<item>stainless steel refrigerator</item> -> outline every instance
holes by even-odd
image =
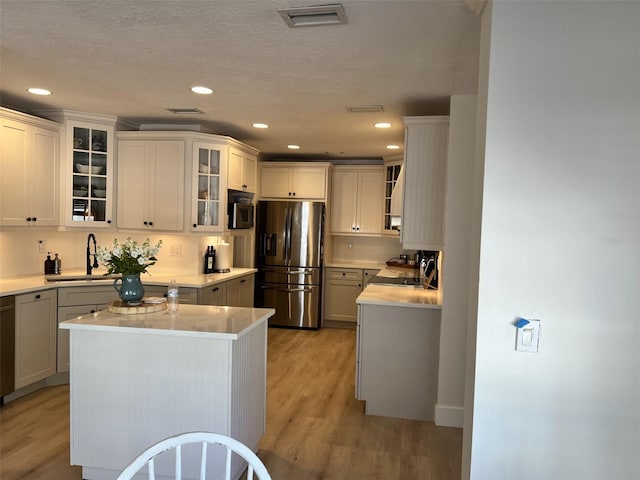
[[[256,214],[256,269],[255,307],[274,307],[277,313],[269,319],[269,326],[276,326],[302,328],[317,328],[321,326],[320,322],[323,251],[324,202],[259,201],[257,205]]]

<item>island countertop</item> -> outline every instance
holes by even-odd
[[[150,313],[127,314],[115,313],[105,310],[59,323],[61,329],[76,330],[84,330],[134,333],[163,335],[236,339],[242,336],[275,314],[275,309],[220,306],[194,305],[180,304],[178,314],[169,314],[166,310]]]

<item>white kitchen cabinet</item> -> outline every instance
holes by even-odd
[[[392,214],[392,195],[401,197],[396,201],[400,210],[402,207],[402,193],[398,192],[394,193],[401,172],[403,160],[401,159],[385,159],[384,211],[383,229],[383,233],[397,237],[399,236],[401,227],[401,218]]]
[[[193,147],[192,166],[193,170],[192,189],[191,223],[193,231],[204,232],[223,232],[227,226],[226,208],[227,204],[226,180],[227,176],[228,154],[228,147],[223,144],[194,142]]]
[[[129,134],[118,134],[118,227],[128,229],[141,229],[179,231],[184,230],[184,186],[185,164],[185,142],[181,140],[157,140],[131,139]]]
[[[405,133],[404,192],[401,237],[403,249],[444,250],[444,225],[445,191],[448,135],[448,116],[437,117],[404,117]]]
[[[254,274],[245,276],[229,280],[226,284],[227,294],[226,305],[244,307],[254,307],[254,289],[255,283]]]
[[[318,163],[306,164],[282,162],[264,162],[261,164],[260,181],[261,188],[260,192],[261,198],[291,199],[304,199],[326,200],[328,179],[329,163]]]
[[[382,229],[384,198],[384,167],[380,166],[353,168],[344,168],[339,166],[334,169],[332,176],[331,215],[331,233],[345,234],[374,235],[380,234]]]
[[[369,415],[377,415],[433,422],[437,395],[438,366],[441,310],[436,308],[426,308],[422,305],[412,306],[400,306],[373,304],[359,304],[358,309],[358,323],[356,335],[356,398],[366,401],[365,413]]]
[[[59,147],[60,125],[53,122],[6,109],[0,107],[0,226],[26,226],[30,225],[49,226],[58,224]]]
[[[361,293],[363,286],[363,270],[361,269],[326,267],[324,274],[324,311],[323,318],[325,322],[328,321],[346,322],[353,327],[356,323],[357,319],[357,312],[356,299]]]
[[[61,182],[64,186],[61,199],[62,211],[60,220],[63,225],[70,227],[111,228],[115,226],[114,216],[115,206],[114,130],[117,117],[62,111],[59,119],[64,122],[61,146]]]
[[[15,313],[16,317],[15,338],[15,388],[18,389],[44,379],[56,373],[57,318],[56,306],[57,302],[56,288],[15,296]]]
[[[112,285],[98,285],[96,286],[70,287],[62,287],[57,289],[57,319],[58,327],[61,322],[78,317],[78,316],[91,314],[103,309],[107,308],[110,301],[117,300],[118,296],[116,291]],[[58,373],[69,371],[69,330],[57,328],[57,367],[56,369]]]
[[[365,269],[349,268],[327,267],[324,271],[324,302],[323,319],[326,324],[336,326],[348,326],[352,328],[355,326],[357,319],[357,311],[356,300],[373,276],[379,272],[379,269]]]
[[[255,193],[257,188],[257,156],[237,148],[229,148],[229,154],[228,177],[228,188],[235,190]]]

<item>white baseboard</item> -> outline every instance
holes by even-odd
[[[434,423],[438,426],[442,426],[462,428],[463,427],[464,413],[464,408],[460,407],[441,405],[436,404],[435,409],[435,418]]]

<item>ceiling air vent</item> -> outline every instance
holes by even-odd
[[[196,108],[169,108],[165,109],[175,114],[203,114],[204,112]]]
[[[374,113],[383,112],[384,110],[382,105],[360,105],[358,106],[347,106],[346,108],[348,112],[353,113]]]
[[[347,20],[344,8],[341,4],[331,4],[329,5],[324,5],[304,7],[295,7],[287,9],[278,9],[278,11],[289,27],[301,27],[327,25],[340,24],[346,24]]]

